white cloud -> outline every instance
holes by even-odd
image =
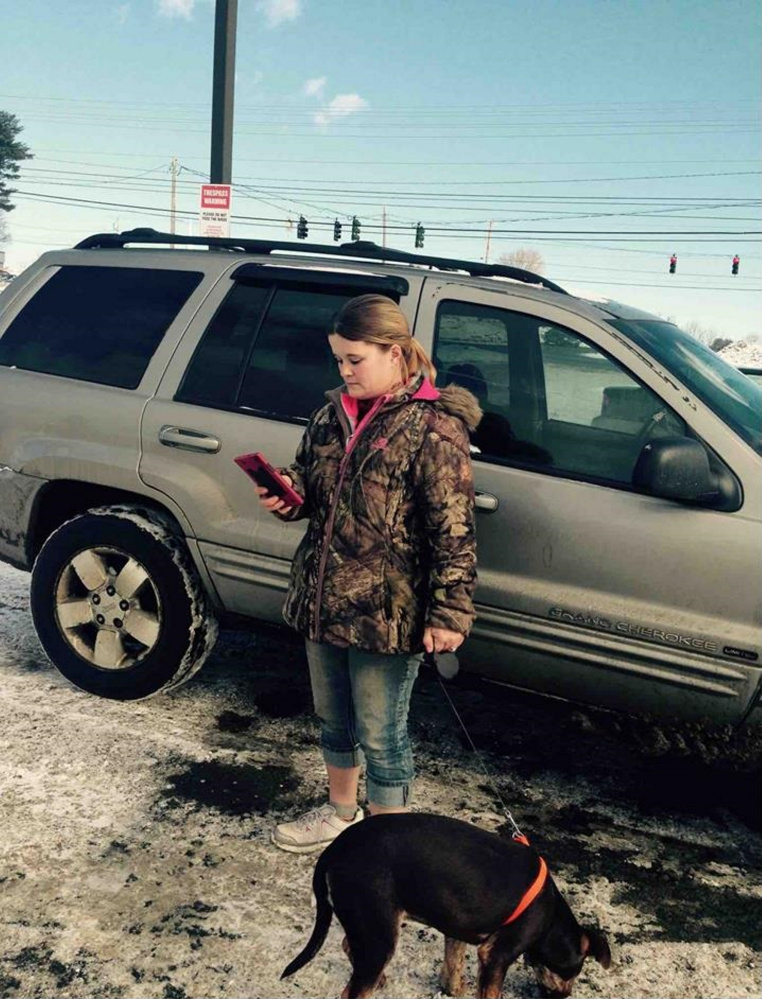
[[[303,89],[303,93],[307,96],[314,96],[321,97],[327,81],[326,76],[307,80]]]
[[[335,97],[314,116],[315,124],[324,126],[337,119],[349,116],[367,106],[368,102],[357,94],[342,94]]]
[[[301,13],[302,0],[259,0],[257,6],[265,15],[269,27],[274,28],[285,22],[294,21]]]
[[[195,5],[195,0],[157,0],[158,11],[159,15],[170,18],[179,17],[190,19]]]
[[[118,6],[116,12],[117,20],[119,25],[125,24],[129,16],[131,4],[127,2]]]

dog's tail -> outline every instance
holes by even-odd
[[[312,887],[316,899],[317,907],[315,922],[311,936],[305,947],[294,960],[290,962],[281,975],[281,979],[288,977],[293,974],[309,962],[319,951],[326,939],[332,919],[333,910],[329,900],[325,854],[322,854],[314,870]]]

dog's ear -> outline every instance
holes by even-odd
[[[605,969],[609,968],[611,964],[611,954],[608,942],[604,933],[596,927],[588,926],[582,926],[581,949],[584,956],[591,956]]]

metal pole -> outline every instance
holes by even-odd
[[[210,182],[230,184],[232,176],[232,151],[234,95],[235,49],[238,0],[216,0],[215,21],[211,145]]]
[[[385,249],[386,245],[386,207],[383,208],[382,225],[382,245]]]
[[[493,222],[494,221],[490,220],[488,228],[486,240],[485,255],[484,259],[485,263],[489,262],[490,245]]]
[[[178,170],[178,158],[173,156],[170,163],[171,182],[170,201],[170,233],[175,234],[176,230],[176,186]],[[174,248],[172,244],[169,248]]]

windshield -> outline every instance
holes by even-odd
[[[745,441],[762,455],[762,388],[751,379],[723,360],[707,346],[671,323],[652,319],[624,320],[611,317],[608,321],[646,351],[672,373]]]

